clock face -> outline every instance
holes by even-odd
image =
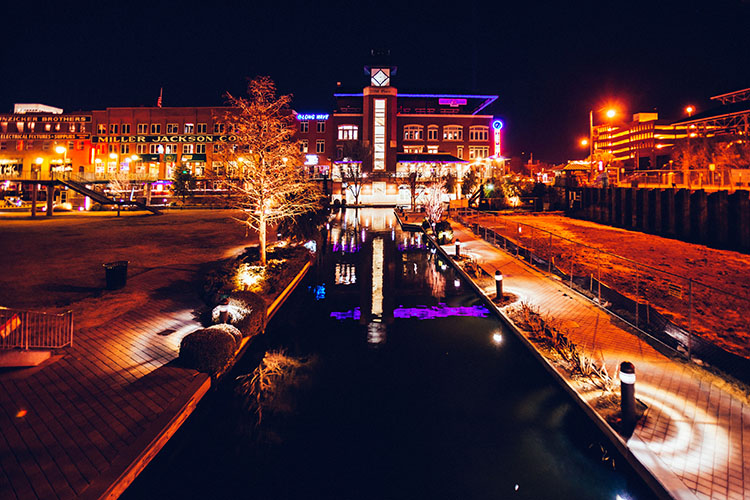
[[[390,78],[389,77],[390,69],[380,68],[372,68],[371,71],[371,85],[379,87],[388,86]]]

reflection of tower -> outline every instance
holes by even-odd
[[[389,324],[393,322],[393,312],[394,304],[393,289],[395,277],[395,243],[390,236],[390,231],[384,223],[385,231],[374,232],[366,239],[371,240],[364,244],[360,254],[360,263],[357,274],[361,279],[359,286],[360,292],[360,323],[369,325],[374,324]],[[368,327],[368,331],[372,329]]]

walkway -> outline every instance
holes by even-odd
[[[750,498],[750,406],[717,385],[718,379],[688,364],[672,360],[662,355],[636,336],[619,327],[609,315],[556,280],[550,278],[476,236],[462,225],[452,222],[455,236],[462,242],[462,255],[473,254],[491,276],[497,268],[503,273],[504,290],[518,295],[520,299],[538,308],[542,314],[556,318],[569,333],[570,338],[591,357],[605,361],[611,375],[618,364],[627,359],[635,364],[637,376],[636,397],[649,406],[646,416],[639,424],[627,444],[629,448],[652,472],[676,498],[727,499]],[[444,246],[446,252],[455,253],[455,244]],[[494,282],[485,291],[494,296]]]
[[[131,278],[126,289],[112,294],[124,293],[131,289],[149,294],[143,307],[112,319],[100,326],[76,331],[73,347],[39,367],[0,373],[0,497],[17,499],[99,497],[170,420],[178,416],[195,395],[206,389],[207,376],[169,363],[177,358],[180,339],[200,326],[191,313],[200,303],[189,285],[198,266],[176,268],[153,270]]]

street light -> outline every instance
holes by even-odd
[[[593,127],[594,129],[593,120],[593,111],[595,110],[590,110],[589,113],[590,131],[590,135],[588,144],[590,149],[590,167],[589,176],[593,171],[593,156],[594,150]],[[609,108],[606,112],[607,117],[610,121],[617,115],[617,111],[613,108]],[[597,111],[603,110],[605,108],[601,108]]]
[[[695,111],[695,109],[692,105],[688,105],[685,109],[688,115],[688,117],[691,117],[693,112]]]

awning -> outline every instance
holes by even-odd
[[[205,162],[206,160],[206,154],[204,153],[202,154],[182,154],[181,159],[184,162]]]
[[[460,159],[455,156],[448,153],[398,153],[396,160],[399,163],[469,163],[469,161]]]

